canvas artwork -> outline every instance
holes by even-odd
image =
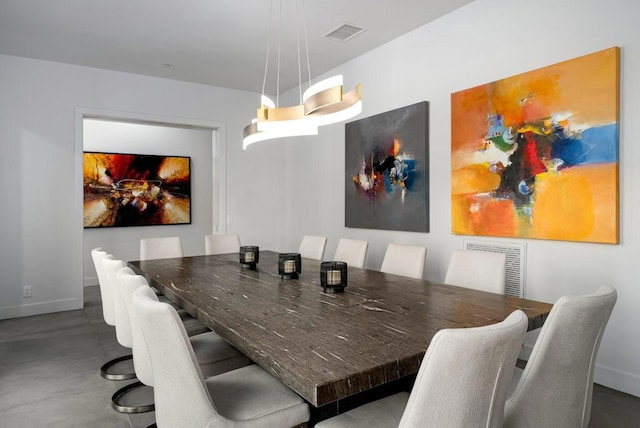
[[[614,47],[578,58],[455,93],[451,97],[451,165],[452,231],[457,234],[545,239],[618,244],[618,181],[619,49]]]
[[[185,224],[191,224],[190,157],[85,152],[83,156],[84,204],[84,228]]]
[[[428,148],[428,102],[422,102],[345,124],[345,227],[421,232],[429,232]]]

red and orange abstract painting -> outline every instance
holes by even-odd
[[[191,224],[190,169],[190,157],[106,153],[85,152],[83,158],[84,202],[84,228],[185,224]]]
[[[619,241],[618,200],[619,70],[619,48],[615,47],[550,66],[455,93],[451,97],[452,130],[451,145],[451,165],[452,233],[468,235],[528,238],[615,244]]]

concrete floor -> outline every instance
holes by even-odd
[[[99,373],[100,366],[111,358],[131,353],[116,342],[114,329],[103,321],[99,287],[85,287],[85,309],[0,321],[0,427],[15,428],[54,427],[84,427],[117,428],[146,427],[155,421],[153,412],[136,415],[121,414],[111,408],[111,396],[118,389],[130,381],[109,381],[102,378]]]
[[[0,428],[62,427],[136,428],[148,426],[155,421],[153,412],[135,415],[120,414],[111,408],[110,399],[114,392],[129,381],[108,381],[99,376],[99,367],[109,359],[126,354],[128,350],[117,343],[114,329],[104,323],[98,286],[85,287],[85,309],[79,310],[0,321]],[[591,428],[627,428],[640,426],[640,399],[599,385],[594,386]]]

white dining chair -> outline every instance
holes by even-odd
[[[143,238],[140,239],[140,260],[145,260],[184,257],[184,255],[181,238],[178,235],[173,237]]]
[[[232,427],[293,427],[308,422],[310,415],[309,407],[304,400],[257,365],[251,365],[205,379],[197,363],[196,357],[175,309],[169,305],[154,300],[151,294],[142,287],[134,291],[133,308],[142,329],[144,339],[148,346],[153,374],[157,427],[186,427],[201,428],[217,426]]]
[[[322,261],[324,257],[325,247],[326,249],[327,238],[323,236],[304,235],[302,239],[299,248],[299,252],[301,257],[313,259]]]
[[[108,256],[113,257],[100,247],[92,249],[91,254],[94,265],[97,275],[102,305],[103,318],[106,324],[115,328],[116,324],[116,319],[114,297],[103,266],[103,259]],[[133,358],[131,354],[127,354],[122,356],[112,359],[105,363],[100,368],[100,373],[103,378],[110,380],[126,380],[135,378],[135,373],[133,369],[122,367],[122,363]]]
[[[239,234],[223,234],[219,235],[205,235],[205,254],[208,255],[234,253],[238,253],[241,245]]]
[[[365,265],[368,247],[368,241],[343,238],[339,240],[334,256],[333,260],[346,262],[348,266],[363,268]]]
[[[506,254],[494,252],[484,251],[462,250],[458,249],[453,252],[449,263],[444,282],[448,284],[500,294],[505,294],[505,284]]]
[[[129,323],[126,334],[130,335],[132,347],[135,372],[140,385],[153,388],[154,382],[150,358],[147,346],[143,338],[141,328],[133,310],[133,294],[139,288],[144,288],[147,298],[158,301],[158,298],[149,285],[145,278],[136,274],[128,267],[123,267],[116,274],[117,285],[116,290],[122,306],[124,314]],[[204,376],[212,376],[252,364],[249,359],[214,332],[210,331],[189,337],[198,364]],[[115,402],[119,403],[128,390],[123,390],[119,396],[114,395]]]
[[[140,238],[140,260],[147,260],[171,258],[178,258],[184,256],[182,241],[178,235],[173,237],[145,238]],[[200,334],[209,330],[195,318],[189,315],[186,311],[176,308],[187,330],[190,335]],[[154,287],[152,287],[158,296],[165,300],[166,303],[172,303],[163,298],[162,293]]]
[[[127,299],[131,299],[131,281],[127,274],[129,273],[136,278],[136,284],[143,282],[154,295],[155,299],[159,299],[143,277],[139,277],[122,261],[109,256],[103,259],[104,268],[112,290],[114,301],[116,320],[116,335],[119,344],[132,350],[134,367],[138,381],[124,386],[114,393],[112,397],[112,407],[122,413],[141,413],[153,410],[153,404],[133,405],[123,404],[128,401],[127,396],[133,395],[132,391],[144,388],[147,384],[140,381],[138,373],[140,366],[136,366],[136,352],[134,348],[133,323],[129,314],[130,310],[127,304]],[[196,344],[197,349],[203,351],[198,354],[198,361],[204,373],[211,375],[248,365],[251,361],[212,331],[190,336],[189,340]],[[140,395],[137,391],[135,394]]]
[[[395,244],[389,244],[386,251],[380,270],[382,272],[409,277],[417,279],[422,279],[423,275],[427,252],[426,247],[409,245]]]
[[[117,281],[116,274],[119,270],[125,267],[126,263],[121,260],[116,259],[110,254],[105,256],[102,260],[104,272],[107,279],[107,283],[113,297],[115,317],[116,337],[119,344],[128,349],[132,349],[132,338],[129,317],[118,289],[119,285]],[[111,402],[113,408],[117,411],[123,413],[142,413],[152,411],[154,408],[153,404],[125,404],[126,397],[144,386],[141,382],[137,381],[128,384],[119,389],[113,394]],[[135,360],[134,362],[134,373],[135,371]]]
[[[399,427],[404,428],[426,427],[495,428],[502,427],[504,407],[510,379],[527,329],[528,317],[520,310],[516,310],[502,322],[484,327],[445,329],[438,331],[429,345],[420,367],[411,393],[402,392],[364,405],[316,424],[317,428]]]
[[[602,337],[617,298],[617,292],[613,287],[605,286],[590,295],[561,297],[554,305],[540,332],[524,371],[517,367],[512,381],[512,393],[506,402],[504,428],[545,427],[575,427],[586,428],[590,422],[595,362]]]

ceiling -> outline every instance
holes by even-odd
[[[471,0],[309,0],[303,3],[304,19],[296,19],[296,1],[283,0],[280,8],[276,5],[272,16],[270,2],[264,0],[0,0],[0,54],[33,58],[257,92],[262,90],[267,46],[270,45],[270,61],[266,93],[276,94],[277,30],[281,31],[280,92],[296,87],[299,83],[296,47],[296,29],[306,20],[311,74],[312,78],[473,1]],[[345,42],[323,36],[343,24],[364,28],[364,32]],[[302,82],[308,81],[303,33],[301,28]],[[280,9],[282,18],[278,19]]]

